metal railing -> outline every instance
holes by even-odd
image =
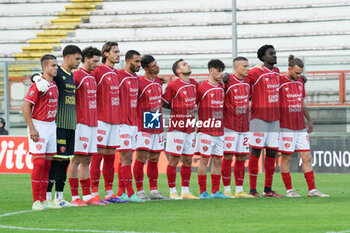
[[[306,91],[307,99],[306,103],[310,106],[337,105],[350,105],[350,88],[348,91],[346,88],[347,81],[350,86],[350,70],[345,71],[314,71],[306,72],[307,81],[305,85],[306,87]],[[208,74],[194,74],[190,76],[198,81],[202,81],[208,79]],[[323,88],[320,88],[312,86],[317,82],[324,82]],[[164,75],[164,77],[168,78],[168,82],[172,81],[175,77],[175,75]],[[314,96],[323,96],[323,99],[318,99]]]
[[[29,76],[40,67],[38,63],[30,64],[34,65],[26,71],[17,71],[21,64],[16,62],[0,62],[0,94],[0,116],[4,116],[7,122],[6,127],[7,129],[12,122],[13,127],[21,127],[24,125],[24,121],[20,111],[23,100],[31,84]],[[348,88],[350,84],[350,70],[339,70],[337,71],[307,71],[306,76],[308,80],[306,84],[306,91],[307,97],[306,101],[309,106],[340,105],[350,105],[350,89]],[[208,78],[208,74],[202,73],[197,74],[192,74],[191,77],[199,81],[204,80]],[[172,80],[175,75],[163,75],[171,80]],[[195,64],[192,67],[193,70],[197,69]],[[120,63],[118,67],[124,67]]]

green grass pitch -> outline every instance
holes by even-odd
[[[4,216],[6,214],[31,209],[32,200],[29,174],[0,174],[0,232],[73,232],[64,229],[70,229],[76,232],[294,232],[350,232],[350,174],[315,174],[316,186],[320,191],[331,195],[331,198],[308,198],[306,183],[302,174],[292,174],[293,186],[296,191],[304,197],[300,198],[271,198],[249,199],[197,200],[162,201],[151,201],[143,203],[110,204],[106,206],[95,206],[67,208],[34,212],[30,211]],[[284,195],[285,191],[280,174],[276,173],[274,179],[274,190]],[[161,174],[159,180],[159,189],[163,194],[168,195],[166,175]],[[197,173],[192,173],[190,189],[194,195],[198,195]],[[259,173],[258,186],[260,192],[263,185],[264,175]],[[70,201],[70,191],[68,182],[65,189],[65,198]],[[248,191],[248,176],[246,177],[244,190]],[[180,185],[180,178],[178,175],[177,180],[178,188]],[[210,187],[210,177],[208,173],[208,187]],[[145,176],[145,188],[149,185]],[[104,191],[102,182],[99,190]]]

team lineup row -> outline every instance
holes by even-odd
[[[278,150],[282,153],[281,173],[289,197],[300,197],[293,189],[289,169],[291,153],[299,152],[303,162],[303,170],[309,190],[308,196],[328,197],[316,189],[312,169],[308,134],[313,130],[312,122],[304,103],[305,91],[302,77],[303,61],[290,55],[287,75],[280,75],[278,68],[273,66],[277,63],[275,48],[271,45],[264,45],[257,52],[258,57],[264,64],[249,70],[248,59],[239,56],[233,60],[234,74],[224,74],[225,65],[220,59],[213,59],[208,62],[209,79],[199,84],[190,78],[191,70],[189,64],[182,59],[177,60],[172,67],[174,73],[178,78],[168,84],[163,94],[157,61],[150,55],[141,56],[136,50],[129,50],[125,56],[125,69],[116,70],[114,66],[121,59],[117,42],[106,42],[101,51],[90,46],[82,51],[76,46],[68,45],[63,51],[64,62],[58,67],[56,57],[48,54],[41,58],[43,73],[31,76],[34,82],[30,88],[23,104],[23,114],[28,126],[30,152],[33,158],[32,189],[34,202],[32,209],[37,210],[70,206],[103,205],[108,203],[141,202],[150,199],[169,199],[158,192],[157,186],[159,154],[165,149],[162,122],[162,107],[171,110],[171,123],[167,133],[165,151],[169,156],[167,175],[171,199],[195,199],[244,197],[249,198],[260,197],[256,187],[259,157],[262,149],[266,147],[266,156],[264,161],[265,175],[264,197],[284,197],[271,189]],[[198,171],[199,197],[192,195],[189,189],[192,157],[196,153],[201,155]],[[119,150],[120,160],[118,168],[118,194],[113,194],[115,149]],[[70,164],[68,172],[72,198],[71,204],[62,198],[68,163]],[[249,155],[250,193],[244,193],[243,188],[246,156]],[[143,171],[146,160],[151,196],[147,196],[143,188]],[[98,190],[102,160],[106,196],[101,200]],[[176,192],[176,168],[182,157],[181,176],[181,196]],[[198,121],[203,122],[211,120],[216,124],[202,124],[197,129],[196,140],[194,124],[180,124],[184,122],[194,122],[196,108],[198,108]],[[207,191],[207,169],[210,158],[212,158],[211,180],[212,186],[211,195]],[[234,173],[236,188],[234,195],[231,191],[231,166],[235,155]],[[55,200],[51,200],[51,192],[54,182],[56,187]],[[136,74],[142,65],[145,75],[139,78]],[[132,170],[137,188],[137,194],[132,187]],[[224,193],[219,191],[221,176],[224,184]],[[132,154],[136,149],[136,160],[132,168]],[[83,193],[83,201],[79,196],[79,179]],[[249,102],[251,102],[251,116],[249,121]],[[82,60],[82,67],[73,72],[79,65]],[[307,129],[304,117],[308,120]],[[99,65],[101,55],[103,64]]]

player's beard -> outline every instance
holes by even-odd
[[[140,67],[137,68],[137,67],[132,64],[130,64],[130,70],[135,73],[139,71],[140,69]]]
[[[188,76],[192,73],[192,71],[188,71],[190,72],[183,73],[183,75]]]

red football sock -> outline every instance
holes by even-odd
[[[125,193],[125,186],[121,167],[122,167],[121,165],[121,161],[118,166],[118,191],[117,195],[120,196],[124,193]]]
[[[69,182],[72,196],[79,196],[79,191],[78,193],[79,186],[79,182],[78,178],[69,178]]]
[[[220,182],[221,175],[217,175],[211,174],[212,186],[212,193],[214,193],[215,194],[218,190],[219,192]]]
[[[304,176],[306,180],[308,187],[309,191],[313,189],[316,189],[315,184],[314,177],[314,173],[315,172],[312,171],[304,173]]]
[[[176,187],[176,167],[175,167],[168,165],[167,168],[167,174],[168,184],[169,188],[173,188]]]
[[[33,198],[33,202],[40,200],[41,188],[41,179],[42,175],[45,165],[45,158],[36,158],[34,159],[33,160],[33,168],[31,176],[32,190]]]
[[[275,164],[276,158],[273,158],[265,156],[264,169],[265,167],[265,187],[269,188],[273,187],[272,186],[273,177],[275,169]]]
[[[150,190],[157,190],[158,171],[158,162],[149,161],[148,159],[147,171],[147,175],[149,179]]]
[[[103,155],[104,160],[103,164],[103,168],[102,170],[104,178],[105,187],[105,191],[109,190],[113,190],[114,172],[114,166],[115,154],[110,154],[106,155]]]
[[[97,155],[93,155],[92,158],[90,167],[90,171],[91,183],[92,192],[94,193],[98,192],[100,177],[100,169],[101,163],[103,156],[99,154]]]
[[[256,189],[257,178],[259,170],[258,164],[259,160],[259,157],[255,156],[251,154],[250,156],[248,168],[249,168],[250,187],[250,189]]]
[[[144,173],[143,168],[144,170],[144,163],[141,162],[137,160],[135,160],[135,163],[133,168],[133,172],[136,185],[137,191],[139,191],[143,190],[143,185]]]
[[[90,188],[90,178],[86,178],[88,179],[80,180],[80,182],[82,189],[83,196],[91,195]]]
[[[283,182],[284,182],[286,189],[287,190],[293,189],[292,188],[292,184],[291,177],[289,172],[285,173],[281,173]]]
[[[206,191],[206,185],[207,179],[207,175],[198,175],[198,182],[200,189],[200,194]]]
[[[221,171],[223,184],[225,186],[230,186],[231,182],[231,168],[232,160],[229,160],[223,159]]]
[[[46,199],[46,194],[49,181],[49,172],[51,165],[51,160],[45,160],[45,163],[44,168],[42,174],[41,181],[41,185],[40,190],[41,188],[40,195],[40,199],[41,201],[45,201]]]
[[[129,198],[130,197],[134,194],[134,190],[132,184],[132,177],[131,166],[122,166],[121,168],[122,176],[124,180],[124,184],[125,184],[128,194]]]
[[[191,167],[186,166],[182,165],[180,171],[182,183],[183,188],[184,187],[189,187],[190,180],[191,176]]]
[[[245,161],[242,161],[236,160],[234,166],[235,185],[238,186],[243,186],[244,179],[245,173]]]

